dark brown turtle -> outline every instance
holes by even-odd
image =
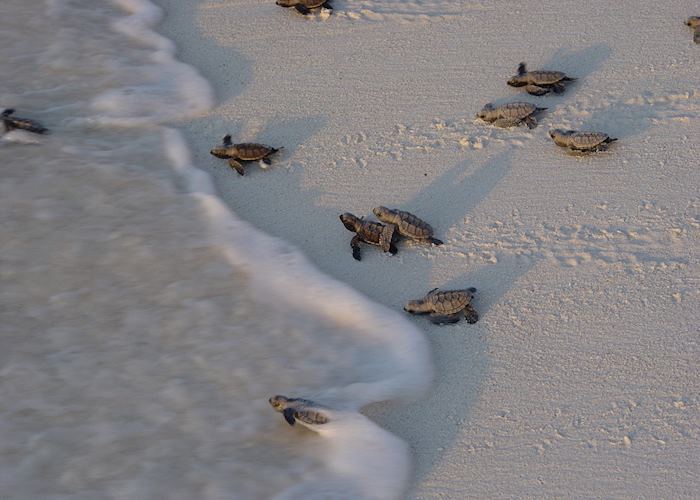
[[[437,287],[429,292],[423,299],[408,302],[404,308],[404,310],[412,314],[430,314],[430,321],[436,324],[441,324],[454,323],[460,320],[460,314],[464,314],[468,323],[472,324],[477,322],[479,318],[478,314],[471,304],[476,288],[470,288],[463,290],[456,290],[440,291]]]
[[[541,108],[537,107],[533,104],[525,102],[513,102],[497,106],[488,103],[478,112],[476,116],[487,122],[499,127],[511,127],[525,123],[531,130],[537,126],[537,121],[534,116],[538,112],[546,110],[548,108]]]
[[[414,215],[408,212],[395,209],[389,209],[383,206],[380,206],[373,209],[374,215],[381,221],[387,224],[392,224],[396,226],[398,233],[402,236],[415,240],[424,241],[437,245],[443,245],[442,241],[433,237],[433,228],[426,222]]]
[[[277,0],[275,4],[287,8],[295,8],[300,13],[304,15],[308,15],[312,9],[320,8],[322,7],[332,11],[332,7],[330,4],[330,0]]]
[[[544,95],[552,91],[558,94],[564,92],[565,88],[564,82],[576,81],[576,78],[568,77],[564,72],[545,70],[527,71],[525,62],[521,62],[518,67],[517,74],[507,81],[507,85],[514,87],[525,87],[525,90],[530,94],[539,96]]]
[[[554,129],[549,132],[550,136],[558,146],[566,147],[575,152],[593,152],[607,149],[608,145],[613,142],[619,140],[616,138],[610,138],[607,134],[599,132],[581,132],[573,130]]]
[[[262,160],[267,165],[271,164],[269,157],[280,150],[263,144],[253,143],[245,143],[233,144],[230,135],[226,135],[223,139],[223,145],[212,149],[210,152],[213,156],[224,159],[229,159],[229,165],[241,175],[246,174],[242,162]]]
[[[376,222],[366,221],[350,213],[344,213],[340,215],[340,220],[347,229],[357,234],[351,240],[352,255],[354,259],[360,261],[361,257],[359,244],[362,242],[380,247],[384,252],[388,252],[393,255],[397,253],[397,249],[394,243],[395,235],[395,225],[386,225]]]
[[[16,129],[24,130],[30,132],[40,134],[44,134],[49,131],[39,123],[30,119],[13,116],[15,111],[14,109],[5,109],[0,115],[6,132]]]
[[[327,409],[309,400],[298,398],[289,398],[281,395],[277,395],[270,398],[269,402],[276,411],[282,413],[287,423],[292,426],[298,421],[303,424],[308,425],[322,425],[328,423],[330,420]]]
[[[693,39],[695,43],[700,43],[700,16],[691,16],[686,20],[686,25],[691,27],[694,31],[694,35]]]

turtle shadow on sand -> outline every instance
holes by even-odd
[[[430,329],[426,333],[431,345],[435,370],[435,377],[432,388],[427,398],[397,410],[391,403],[381,403],[368,406],[364,412],[383,427],[390,429],[411,445],[415,457],[413,486],[423,481],[432,470],[460,439],[460,431],[469,424],[471,410],[476,403],[482,383],[487,377],[490,367],[486,326],[489,312],[536,263],[536,258],[500,257],[496,264],[481,267],[473,272],[466,272],[441,284],[441,289],[454,289],[475,286],[477,290],[473,303],[481,318],[476,324],[470,325],[463,320],[458,323],[431,328],[428,319],[416,318],[421,329]],[[433,429],[433,432],[420,432],[419,429]]]

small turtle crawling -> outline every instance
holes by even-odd
[[[686,20],[686,25],[694,29],[694,35],[693,39],[695,43],[700,43],[700,16],[691,16]]]
[[[312,9],[323,7],[329,10],[333,10],[329,0],[277,0],[275,4],[287,8],[295,8],[300,13],[304,15],[308,15]]]
[[[309,400],[298,398],[288,398],[279,394],[270,398],[269,402],[276,411],[282,413],[287,423],[292,427],[297,421],[307,425],[320,425],[328,423],[330,419],[325,411],[324,413],[325,408]]]
[[[499,127],[510,127],[517,126],[524,122],[531,130],[537,126],[537,121],[534,117],[535,113],[546,110],[548,108],[540,108],[530,103],[524,102],[514,102],[498,106],[488,103],[478,112],[476,116],[487,122]]]
[[[271,164],[269,157],[280,150],[263,144],[253,143],[245,143],[233,144],[230,135],[226,135],[223,139],[223,145],[218,147],[213,148],[210,152],[213,156],[224,159],[229,159],[229,165],[241,175],[246,174],[242,162],[262,160],[267,165]]]
[[[463,290],[457,290],[441,291],[437,288],[433,289],[422,299],[408,302],[404,308],[404,310],[412,314],[426,314],[430,313],[430,321],[436,324],[446,324],[458,322],[463,312],[468,323],[473,324],[477,322],[479,318],[478,314],[471,304],[474,294],[477,290],[474,287]]]
[[[389,209],[383,206],[380,206],[373,209],[374,215],[381,221],[387,224],[393,224],[397,229],[400,235],[408,238],[431,243],[437,245],[443,245],[442,241],[433,237],[433,228],[426,222],[414,215],[408,212],[394,209]]]
[[[26,131],[39,134],[44,134],[49,131],[39,123],[33,120],[13,116],[15,111],[14,109],[5,109],[0,115],[6,132],[16,129],[26,130]]]
[[[544,95],[552,91],[558,94],[564,92],[565,88],[564,82],[573,81],[577,79],[569,77],[564,72],[545,70],[527,71],[525,62],[521,62],[518,67],[517,74],[507,81],[507,85],[514,87],[524,87],[529,94],[539,96]]]
[[[613,142],[619,140],[616,138],[610,138],[607,134],[599,132],[581,132],[572,130],[554,129],[549,132],[550,136],[558,146],[569,148],[571,151],[586,152],[598,151],[607,149],[608,145]]]
[[[393,255],[397,253],[397,249],[394,243],[396,226],[391,224],[386,225],[376,222],[366,221],[350,213],[344,213],[340,215],[340,220],[347,229],[357,234],[352,239],[350,245],[352,249],[353,259],[361,261],[360,247],[359,243],[362,242],[381,247],[384,252],[388,252]]]

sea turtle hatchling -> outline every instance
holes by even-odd
[[[607,134],[599,132],[581,132],[573,130],[554,129],[549,132],[550,136],[558,146],[569,148],[573,152],[590,152],[603,150],[607,149],[608,145],[618,139],[616,138],[610,138]]]
[[[694,34],[693,41],[700,44],[700,16],[691,16],[686,20],[686,25],[694,29]]]
[[[423,299],[410,301],[405,305],[404,310],[412,314],[430,314],[430,321],[436,324],[446,324],[458,322],[461,314],[464,314],[468,323],[473,324],[477,322],[479,318],[477,311],[473,307],[471,302],[477,290],[474,287],[462,290],[453,290],[441,291],[437,288],[430,291]]]
[[[524,122],[531,130],[537,126],[537,121],[534,116],[537,112],[543,111],[547,109],[538,107],[533,104],[525,102],[513,102],[497,106],[488,103],[478,112],[476,116],[487,122],[499,127],[510,127],[517,126]]]
[[[224,136],[222,146],[213,148],[210,152],[213,156],[224,159],[229,159],[229,165],[241,175],[246,174],[242,162],[262,160],[267,165],[271,164],[269,157],[280,150],[263,144],[253,143],[245,143],[233,144],[230,135]]]
[[[324,407],[317,404],[310,400],[298,398],[289,398],[281,395],[277,395],[269,398],[270,405],[278,412],[282,413],[287,423],[292,426],[298,421],[303,424],[310,425],[322,425],[328,423],[330,419]]]
[[[307,16],[313,8],[314,9],[322,7],[329,10],[333,10],[329,0],[277,0],[275,4],[287,8],[295,8],[300,13]]]
[[[565,88],[564,82],[569,82],[577,79],[569,77],[564,73],[557,71],[543,70],[527,71],[525,62],[521,62],[518,67],[517,74],[508,80],[507,85],[514,87],[524,87],[527,92],[532,95],[541,96],[553,91],[558,94],[564,92]]]
[[[0,115],[6,132],[16,129],[24,130],[30,132],[40,134],[44,134],[48,132],[48,129],[44,127],[39,123],[33,120],[14,116],[15,109],[5,109]]]
[[[381,221],[387,224],[393,224],[400,235],[411,239],[428,242],[437,245],[443,245],[442,241],[433,237],[433,228],[426,222],[414,215],[408,212],[395,209],[389,209],[383,206],[380,206],[373,209],[374,215]]]
[[[357,234],[352,239],[350,245],[352,249],[353,259],[361,261],[360,244],[362,242],[381,247],[384,252],[388,252],[394,255],[397,251],[394,241],[395,237],[395,225],[386,225],[376,222],[369,221],[359,218],[352,214],[347,212],[340,215],[340,220],[347,229]]]

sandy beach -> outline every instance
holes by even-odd
[[[194,164],[211,174],[221,196],[237,214],[260,229],[295,244],[320,269],[394,311],[433,288],[477,287],[478,324],[437,327],[422,318],[413,318],[429,339],[436,375],[429,398],[408,406],[375,405],[364,412],[410,445],[416,463],[409,498],[600,497],[693,497],[700,486],[700,386],[698,328],[700,215],[698,47],[683,22],[695,6],[692,2],[583,2],[543,3],[338,0],[333,15],[315,14],[307,18],[268,2],[249,0],[184,2],[157,0],[168,15],[158,30],[175,41],[180,59],[196,67],[213,84],[218,104],[212,112],[180,125],[193,151]],[[351,259],[348,233],[337,219],[344,211],[366,216],[379,204],[410,210],[430,222],[446,245],[437,248],[404,242],[394,258],[367,246],[362,263]],[[252,165],[243,179],[207,152],[227,132],[237,141],[258,141],[286,148],[266,172]],[[531,97],[504,84],[522,60],[532,68],[558,69],[579,79],[560,96]],[[547,108],[537,128],[497,129],[473,119],[483,104],[525,100]],[[620,139],[608,153],[572,158],[552,143],[546,132],[552,127],[600,130]]]

